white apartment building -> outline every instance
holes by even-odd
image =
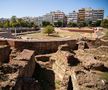
[[[7,18],[0,18],[0,22],[3,22],[10,19]]]
[[[40,16],[37,18],[38,26],[42,26],[43,18],[44,17]]]
[[[77,23],[78,19],[78,13],[74,11],[73,12],[68,14],[67,19],[67,23],[72,22],[73,22]]]
[[[51,13],[47,13],[47,14],[43,16],[43,21],[47,21],[51,23],[52,25],[53,23],[53,17]]]
[[[94,22],[98,20],[103,20],[104,16],[104,10],[102,9],[98,9],[96,10],[97,9],[93,10],[93,20]]]

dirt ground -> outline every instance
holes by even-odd
[[[36,33],[21,35],[17,37],[22,37],[22,39],[28,39],[26,38],[31,39],[36,39],[40,40],[47,39],[45,40],[52,39],[66,39],[64,38],[68,39],[66,38],[76,39],[84,37],[86,37],[90,39],[93,39],[97,37],[95,33],[91,33],[77,32],[72,32],[60,29],[61,28],[55,28],[56,33],[53,34],[49,36],[40,32],[41,33]],[[77,30],[79,29],[77,28],[72,28]],[[84,30],[87,29],[88,31],[88,28],[84,28]],[[102,32],[101,35],[103,34]],[[82,27],[81,29],[83,29]]]

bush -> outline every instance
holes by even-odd
[[[50,35],[50,34],[54,32],[54,27],[50,25],[49,25],[45,27],[43,31],[43,33]]]
[[[79,22],[78,25],[78,27],[85,27],[86,25],[86,23],[84,22]]]
[[[105,19],[101,22],[101,26],[105,28],[108,28],[108,20],[106,19]]]
[[[44,21],[43,20],[42,25],[43,27],[47,27],[45,26],[51,25],[50,22]]]
[[[56,21],[58,22],[54,22],[54,26],[57,27],[62,27],[63,25],[63,21]]]
[[[77,23],[71,22],[69,22],[68,25],[68,27],[77,27]]]

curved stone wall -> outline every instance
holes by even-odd
[[[47,51],[45,52],[49,51],[52,52],[57,50],[59,45],[66,44],[67,43],[70,47],[71,48],[73,49],[76,48],[77,44],[76,45],[77,41],[78,40],[73,40],[69,39],[63,40],[64,39],[60,40],[61,39],[57,40],[50,40],[44,41],[38,40],[40,41],[36,40],[27,40],[13,39],[2,40],[4,39],[0,40],[0,45],[4,45],[2,44],[7,45],[8,45],[15,48],[19,50],[28,49],[35,50],[39,52]]]
[[[65,39],[51,40],[28,40],[14,39],[10,39],[4,40],[6,39],[0,39],[0,45],[10,45],[8,46],[13,47],[17,49],[17,50],[21,50],[22,51],[24,49],[28,49],[37,51],[37,53],[47,53],[54,52],[58,50],[58,47],[59,45],[68,44],[70,48],[74,50],[77,49],[78,49],[78,42],[77,44],[78,40],[69,39]],[[102,45],[107,46],[108,44],[108,40],[107,42],[102,40],[90,40],[86,41],[86,42],[89,48],[93,48],[93,47],[97,46],[97,47]]]

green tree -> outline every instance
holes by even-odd
[[[54,27],[50,25],[49,25],[45,27],[43,31],[43,33],[48,34],[48,36],[52,33],[54,32]]]
[[[0,28],[3,28],[3,24],[0,20]]]
[[[92,21],[89,21],[87,25],[88,27],[92,27]]]
[[[3,25],[3,27],[8,28],[10,27],[10,21],[8,20],[6,20]]]
[[[17,17],[16,16],[12,16],[11,18],[10,25],[11,27],[15,27],[19,25],[18,24],[16,20]]]
[[[70,27],[76,27],[77,25],[77,24],[73,22],[69,22],[68,25]]]
[[[54,22],[54,26],[57,27],[62,27],[63,26],[63,22],[59,20],[56,22]]]
[[[11,22],[16,22],[16,18],[18,18],[16,16],[12,16],[11,18]]]
[[[51,22],[45,21],[43,21],[42,24],[43,27],[45,27],[52,24],[49,23]]]
[[[105,28],[108,28],[108,20],[106,19],[105,19],[101,22],[101,26]]]
[[[13,27],[19,27],[19,24],[16,22],[10,22],[10,26]]]
[[[101,26],[101,20],[97,20],[96,23],[96,27]]]
[[[86,23],[84,22],[79,22],[78,25],[80,27],[85,27],[86,25]]]
[[[33,28],[38,30],[39,28],[39,26],[35,23],[34,22],[32,28],[33,26]]]
[[[19,27],[23,27],[25,22],[23,19],[19,18],[16,20],[19,26]]]

